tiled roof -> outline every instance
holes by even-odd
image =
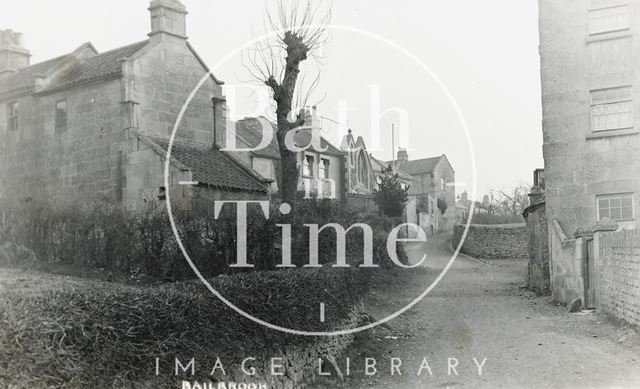
[[[175,141],[172,146],[171,157],[187,167],[192,171],[193,180],[205,184],[221,188],[249,191],[267,192],[267,180],[254,173],[249,169],[244,167],[228,155],[218,150],[217,148],[185,143]],[[168,149],[169,143],[168,139],[150,138],[166,151]]]
[[[65,70],[65,74],[54,84],[47,87],[50,89],[69,86],[119,73],[121,72],[121,60],[132,55],[147,44],[149,40],[145,40],[102,53],[91,56],[80,61],[69,69]],[[34,86],[36,75],[44,74],[70,57],[71,53],[59,57],[20,69],[14,74],[0,80],[0,93],[24,90],[28,90]]]
[[[45,73],[50,69],[62,62],[67,57],[65,55],[42,62],[20,69],[15,73],[0,80],[0,93],[8,92],[25,88],[32,88],[34,85],[34,79],[36,75]]]
[[[422,174],[428,173],[432,172],[438,162],[442,156],[434,157],[408,161],[395,161],[395,167],[411,175]]]
[[[148,40],[145,40],[89,57],[81,61],[64,75],[57,84],[51,87],[64,87],[120,73],[122,69],[121,60],[129,57],[148,44]]]
[[[372,156],[370,156],[370,157],[374,171],[376,174],[380,174],[382,170],[387,168],[392,163],[388,163],[380,160]],[[406,180],[412,180],[412,176],[404,171],[397,168],[397,166],[393,169],[394,173],[398,174],[399,176],[400,177]]]
[[[280,159],[279,147],[277,143],[276,135],[277,127],[275,123],[270,122],[265,118],[246,118],[236,122],[236,136],[242,140],[248,147],[256,147],[260,144],[262,137],[262,128],[261,123],[270,123],[273,130],[273,137],[271,143],[264,149],[253,151],[255,155],[276,159]],[[311,141],[311,132],[308,130],[299,130],[293,137],[295,144],[299,146],[306,146]],[[342,152],[323,137],[321,137],[321,148],[326,149],[325,153],[336,154],[343,154]]]

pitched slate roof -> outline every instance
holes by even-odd
[[[293,138],[295,144],[301,147],[308,145],[311,141],[312,137],[312,131],[308,129],[303,129],[297,131]],[[345,154],[322,136],[320,139],[321,148],[325,150],[324,153],[335,154]],[[311,150],[315,150],[312,146]]]
[[[415,160],[407,161],[395,161],[395,167],[411,175],[423,174],[432,172],[438,162],[443,156],[437,156],[439,157],[434,157]]]
[[[65,72],[61,78],[54,84],[49,86],[47,89],[54,89],[70,86],[120,73],[122,69],[121,60],[129,57],[146,45],[149,40],[145,40],[82,59]],[[52,69],[66,60],[70,59],[73,53],[69,53],[59,57],[19,69],[16,73],[0,80],[0,93],[18,91],[28,91],[34,87],[35,79],[37,75],[45,74]]]
[[[191,170],[193,179],[199,183],[205,184],[221,188],[247,191],[268,192],[266,184],[270,181],[263,178],[228,155],[217,148],[175,141],[172,147],[171,158],[176,160]],[[169,140],[153,137],[152,140],[166,151],[169,145]]]
[[[247,147],[256,147],[260,144],[262,137],[262,123],[268,123],[272,126],[273,132],[273,137],[270,144],[265,148],[253,152],[254,155],[275,159],[280,159],[280,155],[279,148],[276,137],[277,125],[269,121],[265,117],[257,118],[244,118],[236,123],[236,137]],[[304,146],[308,145],[311,140],[311,130],[299,130],[293,137],[295,145]],[[344,154],[342,152],[323,137],[321,137],[321,148],[326,149],[324,152],[330,154]]]

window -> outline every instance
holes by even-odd
[[[17,131],[18,129],[19,106],[17,102],[12,102],[7,104],[7,127],[9,131]]]
[[[319,178],[326,179],[330,178],[329,177],[329,164],[330,164],[329,160],[325,159],[321,159],[320,163],[319,164]]]
[[[627,30],[630,28],[630,12],[628,0],[591,0],[589,12],[589,34],[592,35],[609,32]]]
[[[590,93],[591,107],[591,121],[592,131],[602,131],[618,129],[633,128],[633,112],[632,91],[630,86],[591,91]]]
[[[606,218],[616,221],[634,220],[633,193],[628,193],[626,194],[618,194],[597,196],[597,214],[598,220]]]
[[[303,163],[303,176],[306,177],[313,177],[313,168],[314,158],[311,156],[305,156]]]
[[[358,182],[366,186],[368,185],[368,175],[367,164],[364,152],[360,152],[358,157],[357,172]]]
[[[440,178],[440,190],[443,191],[445,190],[445,182],[444,178]]]
[[[67,129],[67,100],[61,100],[56,102],[55,109],[55,132],[61,132]]]

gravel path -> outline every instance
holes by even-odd
[[[404,314],[385,325],[358,337],[350,353],[350,374],[340,386],[348,388],[640,388],[640,343],[638,334],[634,328],[614,323],[608,318],[592,313],[568,314],[565,307],[555,306],[548,297],[537,297],[521,289],[526,271],[526,260],[494,260],[483,263],[461,255],[438,286],[420,303]],[[451,257],[448,240],[441,239],[422,249],[427,251],[429,272],[417,272],[412,280],[402,285],[378,285],[365,303],[366,310],[376,319],[385,316],[420,293],[437,275]],[[377,374],[368,376],[364,372],[365,358],[375,358]],[[344,375],[347,370],[343,356],[336,361]],[[432,375],[425,366],[417,376],[425,357]],[[478,365],[485,359],[482,375],[478,374]],[[391,363],[402,365],[392,373]],[[320,387],[328,387],[329,382],[319,382]],[[455,372],[448,367],[457,363]]]

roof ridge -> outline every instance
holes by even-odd
[[[97,52],[96,56],[109,54],[116,51],[131,47],[145,43],[145,44],[149,42],[149,39],[145,39],[140,41],[128,44],[118,47],[102,52]],[[87,57],[90,58],[94,58],[92,57]],[[86,42],[89,43],[91,42]]]
[[[49,62],[53,62],[67,57],[76,50],[84,45],[89,44],[94,45],[89,41],[83,43],[77,47],[73,50],[57,56],[55,57],[43,60],[18,69],[17,68],[17,72],[25,70],[35,66],[40,66]],[[108,53],[122,49],[128,47],[137,45],[150,40],[146,39],[144,40],[114,48],[103,52],[99,52],[95,55],[109,54]]]

